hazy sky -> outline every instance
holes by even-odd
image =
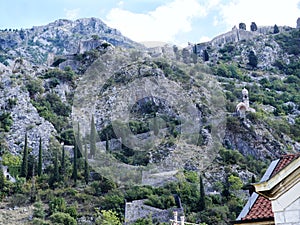
[[[43,25],[60,18],[74,19],[90,17],[96,17],[101,19],[108,25],[121,31],[123,35],[128,37],[135,41],[162,41],[185,45],[189,42],[196,43],[208,40],[219,34],[230,30],[235,24],[237,27],[240,22],[245,22],[248,30],[252,21],[259,26],[264,25],[287,25],[295,28],[297,18],[300,17],[300,0],[209,0],[126,0],[122,1],[118,0],[1,0],[0,15],[0,29],[11,28],[30,28],[35,25]]]

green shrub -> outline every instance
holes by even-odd
[[[77,224],[76,220],[67,213],[59,212],[58,212],[54,213],[54,214],[50,216],[50,220],[55,224],[70,225],[77,225]]]
[[[76,219],[78,215],[77,209],[78,208],[74,205],[67,207],[66,212],[67,213],[72,217],[75,219]]]
[[[152,219],[150,215],[148,218],[144,218],[136,220],[132,225],[153,225]]]
[[[58,68],[48,70],[43,76],[44,79],[48,79],[51,78],[51,79],[55,78],[61,81],[65,82],[69,81],[73,81],[76,76],[76,74],[72,71],[70,67],[65,67],[65,69],[64,70],[56,69]]]
[[[6,132],[8,132],[13,123],[13,120],[11,115],[10,112],[2,112],[0,115],[0,131],[2,130]]]
[[[11,167],[9,166],[15,167],[13,166],[17,167],[21,165],[21,157],[17,155],[14,155],[9,152],[5,152],[2,156],[2,164],[5,166]]]
[[[220,149],[219,153],[223,161],[227,164],[235,164],[242,163],[244,158],[242,154],[236,150],[228,150],[223,148],[221,149]]]
[[[162,196],[154,195],[150,195],[146,201],[144,203],[147,205],[161,209],[168,209],[172,207],[176,206],[175,200],[173,196],[174,195],[160,195]]]
[[[125,197],[127,201],[130,201],[144,199],[153,194],[153,191],[151,186],[134,186],[132,187],[126,191]]]
[[[59,132],[68,125],[68,121],[66,117],[68,117],[71,111],[71,107],[68,105],[62,102],[58,95],[54,93],[49,93],[44,96],[41,96],[37,98],[33,101],[31,101],[34,106],[38,111],[40,116],[41,116],[53,124],[54,126]]]
[[[65,212],[66,208],[66,203],[64,198],[60,197],[56,197],[50,201],[49,204],[49,209],[51,214],[53,214],[59,212]]]
[[[43,220],[45,219],[35,218],[34,218],[30,224],[35,225],[50,225],[52,224],[48,221]]]
[[[121,223],[118,217],[117,218],[117,213],[111,210],[101,210],[101,214],[96,220],[96,225],[121,225]]]
[[[45,218],[45,212],[43,207],[43,203],[40,201],[39,201],[34,204],[33,217],[43,219]]]
[[[282,33],[275,36],[275,39],[276,41],[280,46],[283,50],[289,54],[299,55],[300,53],[299,44],[300,46],[299,34],[300,36],[300,30],[298,29],[294,29],[288,33]]]
[[[36,79],[30,78],[26,83],[26,87],[31,97],[32,97],[37,94],[39,93],[43,93],[44,91],[43,84],[42,80],[38,79]]]

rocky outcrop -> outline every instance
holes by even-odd
[[[80,19],[73,21],[64,19],[60,19],[44,26],[35,26],[30,29],[24,29],[11,31],[3,30],[0,31],[0,50],[3,49],[10,52],[10,57],[23,57],[36,64],[44,63],[46,64],[49,55],[53,54],[57,55],[72,54],[78,53],[80,47],[80,43],[84,45],[79,52],[82,52],[84,48],[91,49],[95,47],[94,45],[104,40],[116,46],[121,46],[126,48],[141,47],[143,46],[123,36],[118,30],[109,27],[99,19],[95,18],[86,18],[84,19]],[[93,43],[89,41],[92,37],[99,39],[100,40]]]
[[[56,135],[56,131],[51,123],[40,117],[35,107],[31,104],[29,94],[26,89],[25,90],[21,80],[17,81],[13,76],[8,73],[1,74],[1,85],[6,89],[0,89],[0,105],[2,109],[4,109],[11,114],[13,122],[12,127],[11,125],[10,130],[6,135],[6,139],[7,145],[10,151],[14,154],[21,153],[24,145],[25,134],[27,131],[28,137],[28,147],[33,150],[33,154],[37,155],[38,151],[39,142],[39,138],[41,137],[44,150],[47,149],[49,145],[50,137]],[[13,100],[16,104],[9,107],[6,106],[10,100]]]
[[[224,146],[230,149],[234,149],[239,151],[244,155],[250,155],[257,159],[263,160],[266,158],[274,159],[279,157],[286,152],[288,146],[292,147],[292,151],[300,151],[298,144],[296,142],[292,143],[289,139],[285,138],[278,139],[275,135],[275,132],[266,128],[263,124],[254,124],[250,121],[248,119],[244,120],[233,118],[233,121],[236,121],[238,123],[229,123],[227,126],[226,134],[224,138]]]

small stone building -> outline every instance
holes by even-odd
[[[251,195],[247,203],[238,217],[233,223],[235,225],[241,224],[248,225],[252,225],[256,224],[263,225],[300,225],[300,154],[295,154],[293,155],[284,155],[279,159],[272,162],[260,182],[252,185],[252,187],[255,192]]]
[[[251,108],[249,104],[249,93],[247,89],[245,87],[242,91],[242,102],[238,103],[236,107],[236,112],[239,117],[244,118],[247,111],[251,112],[255,112],[255,109]]]
[[[184,211],[181,205],[181,202],[179,197],[177,197],[173,196],[178,199],[176,199],[177,206],[169,209],[160,209],[150,206],[144,204],[146,200],[145,199],[132,201],[133,202],[127,202],[125,206],[125,225],[128,225],[133,223],[137,220],[142,218],[146,218],[151,215],[152,219],[156,221],[157,222],[169,222],[172,218],[173,220],[173,213],[175,210],[178,214],[178,215],[182,216],[184,215]]]

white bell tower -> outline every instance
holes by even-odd
[[[245,87],[242,91],[242,98],[244,103],[246,107],[246,110],[250,109],[249,108],[249,94],[247,89]]]

